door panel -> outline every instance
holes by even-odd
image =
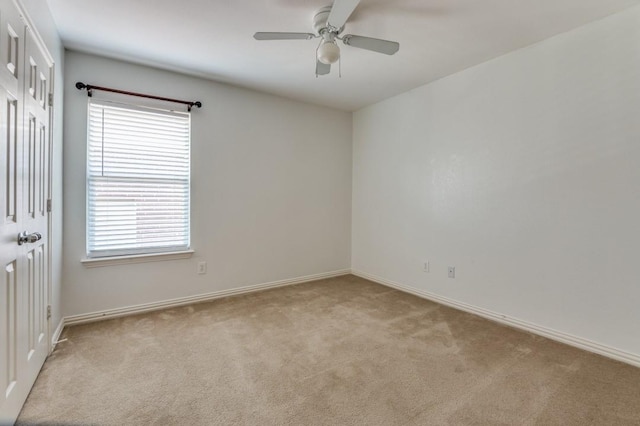
[[[35,355],[45,336],[46,307],[45,290],[43,287],[44,277],[43,247],[42,246],[27,253],[27,309],[28,340],[27,353],[27,360],[30,360]]]
[[[16,385],[17,377],[17,348],[18,344],[17,339],[18,334],[17,329],[18,320],[17,315],[17,288],[16,261],[12,261],[4,266],[3,271],[3,276],[0,282],[0,291],[3,297],[0,306],[0,340],[4,343],[2,352],[0,358],[3,367],[0,371],[0,391],[6,398],[10,398]]]
[[[4,156],[2,161],[4,170],[5,184],[5,197],[3,197],[5,202],[5,224],[15,224],[17,220],[17,207],[18,203],[17,194],[17,186],[18,182],[17,175],[17,160],[18,156],[17,133],[17,110],[18,104],[16,98],[15,100],[5,88],[2,98],[5,108],[6,122],[3,123],[4,135],[5,139],[3,144],[7,147],[3,151]]]

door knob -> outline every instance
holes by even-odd
[[[34,243],[38,241],[42,238],[42,236],[39,232],[29,233],[26,231],[21,232],[23,233],[18,234],[18,245],[22,245],[26,243]]]

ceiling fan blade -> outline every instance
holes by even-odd
[[[304,33],[282,32],[256,32],[254,35],[254,39],[259,40],[294,40],[301,39],[308,40],[316,37],[313,33]]]
[[[343,40],[344,44],[351,46],[368,50],[389,55],[392,55],[398,51],[400,46],[398,42],[354,35],[344,35]]]
[[[330,13],[327,19],[328,24],[333,27],[337,29],[342,28],[357,6],[361,0],[334,0]]]
[[[325,64],[317,60],[316,65],[316,75],[325,75],[330,73],[331,65],[329,64]]]

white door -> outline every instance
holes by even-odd
[[[25,70],[23,156],[23,213],[22,230],[28,235],[38,235],[34,239],[22,245],[24,252],[20,254],[26,257],[23,285],[25,292],[26,323],[24,324],[28,338],[24,361],[26,362],[26,378],[30,389],[37,376],[48,353],[49,346],[47,309],[48,303],[48,218],[47,205],[49,182],[49,89],[53,68],[36,42],[28,28],[25,33]]]
[[[11,423],[15,420],[44,362],[49,348],[47,308],[48,302],[48,223],[47,200],[49,180],[49,112],[48,97],[52,67],[38,47],[12,0],[0,0],[0,183],[0,356],[0,424]]]

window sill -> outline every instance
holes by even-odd
[[[136,255],[119,256],[96,258],[89,258],[81,259],[81,263],[87,268],[92,268],[127,264],[131,264],[151,262],[164,261],[190,258],[193,254],[195,250],[185,250],[183,251],[161,253],[156,253]]]

